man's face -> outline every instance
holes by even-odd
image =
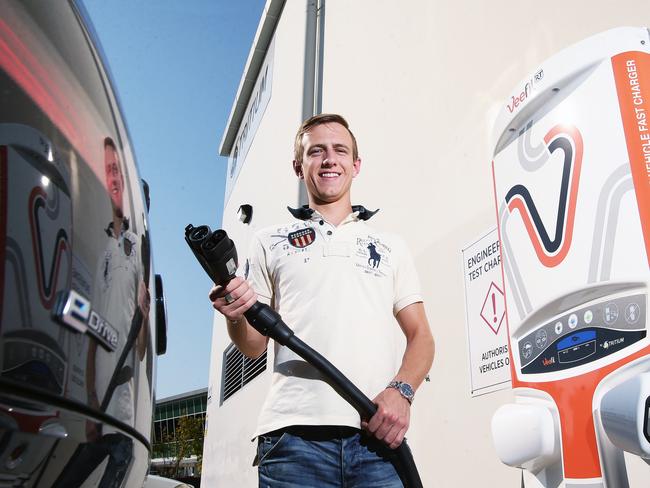
[[[113,208],[121,214],[123,205],[123,194],[124,186],[121,168],[117,153],[111,146],[106,146],[104,150],[106,181],[107,189],[110,196]]]
[[[359,173],[361,161],[360,159],[353,160],[353,144],[351,135],[345,127],[337,123],[329,123],[315,126],[303,135],[303,157],[302,166],[294,161],[294,168],[299,177],[304,178],[308,192],[315,204],[333,203],[342,199],[349,199],[349,195],[352,179]]]

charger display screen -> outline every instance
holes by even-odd
[[[632,345],[646,337],[646,302],[647,298],[644,293],[629,296],[603,300],[568,312],[540,326],[518,341],[522,374],[538,374],[565,370],[603,358]]]

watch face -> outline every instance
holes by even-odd
[[[411,386],[407,384],[403,383],[400,386],[400,392],[405,396],[410,398],[414,396],[414,392]]]

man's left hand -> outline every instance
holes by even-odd
[[[361,426],[379,440],[383,441],[390,449],[396,449],[401,444],[408,429],[410,420],[410,405],[407,399],[402,396],[396,389],[391,388],[387,388],[377,395],[373,401],[377,406],[377,411],[373,417],[368,422],[362,421]]]

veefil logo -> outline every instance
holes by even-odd
[[[563,153],[563,165],[554,235],[552,240],[542,221],[539,212],[528,188],[521,184],[514,185],[506,194],[505,201],[511,214],[518,210],[536,254],[541,263],[547,267],[554,267],[560,264],[565,258],[570,248],[573,234],[574,222],[580,174],[583,154],[583,142],[581,134],[576,127],[563,125],[556,125],[545,135],[544,139],[549,155],[560,149]],[[540,194],[547,192],[536,192]]]

